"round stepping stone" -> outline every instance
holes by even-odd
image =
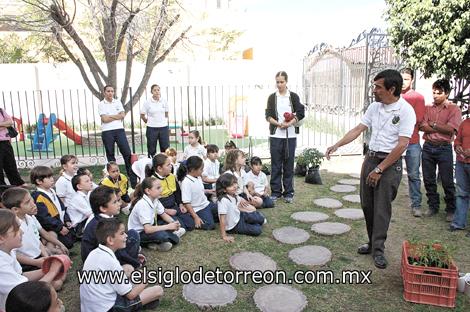
[[[225,284],[195,284],[191,283],[183,286],[183,297],[189,302],[196,305],[201,308],[221,307],[231,303],[235,300],[237,296],[237,292],[231,285]]]
[[[273,230],[273,235],[276,240],[282,243],[289,244],[300,244],[306,241],[310,238],[310,234],[306,231],[305,230],[294,227],[289,226]]]
[[[340,184],[349,185],[358,185],[360,184],[360,180],[358,179],[341,179],[337,182]]]
[[[339,217],[352,220],[359,220],[364,219],[364,215],[362,210],[361,209],[345,208],[344,209],[340,209],[335,211],[335,214]]]
[[[304,310],[308,303],[305,295],[299,290],[287,285],[269,285],[259,288],[254,295],[254,301],[259,310],[266,312],[299,312]]]
[[[356,187],[351,185],[345,185],[337,184],[339,185],[335,185],[330,188],[331,191],[342,193],[343,192],[352,192],[356,191]]]
[[[355,194],[353,195],[347,195],[343,196],[343,198],[346,202],[347,201],[354,203],[360,203],[360,195]]]
[[[348,175],[351,176],[349,177],[360,179],[361,175],[360,177],[360,173],[353,173]]]
[[[316,222],[323,221],[329,218],[328,214],[317,212],[304,211],[302,212],[296,212],[291,215],[291,219],[292,218],[297,221],[308,223],[312,223]]]
[[[322,198],[318,199],[315,199],[314,202],[315,205],[326,208],[338,208],[342,207],[342,203],[338,200],[330,198]]]
[[[275,271],[277,268],[276,262],[269,257],[259,252],[249,252],[243,251],[245,252],[240,252],[235,254],[230,257],[229,262],[230,265],[233,269],[241,271],[251,271],[258,270],[263,272],[266,271]]]
[[[310,266],[318,266],[323,265],[327,263],[331,260],[332,254],[330,250],[326,248],[321,246],[316,246],[311,245],[307,246],[299,247],[294,249],[289,252],[288,256],[291,260],[297,264],[305,265]]]
[[[325,222],[321,223],[317,223],[312,225],[311,230],[319,234],[328,235],[337,235],[345,233],[351,230],[351,226],[342,223],[332,222]]]

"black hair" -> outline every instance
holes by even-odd
[[[96,238],[99,244],[106,245],[107,243],[107,238],[110,237],[114,237],[119,230],[120,226],[123,222],[117,218],[102,218],[98,223],[96,229]]]
[[[71,183],[74,190],[75,191],[77,192],[78,190],[78,184],[82,183],[81,182],[81,178],[88,175],[84,173],[80,173],[79,175],[78,173],[71,179]]]
[[[90,173],[89,169],[88,169],[85,167],[80,167],[79,169],[78,167],[77,174],[77,175],[82,174],[88,175],[89,171]]]
[[[91,192],[89,200],[90,201],[90,205],[94,214],[98,214],[101,213],[100,207],[106,207],[107,205],[110,201],[112,197],[112,195],[115,195],[115,189],[104,185],[100,185],[95,189]]]
[[[150,168],[150,166],[146,166],[145,171],[145,176],[148,177],[152,176],[159,166],[163,166],[168,158],[168,157],[166,154],[160,153],[154,156],[152,160],[152,164]]]
[[[219,149],[217,145],[213,144],[208,144],[206,147],[207,153],[218,153],[219,151]]]
[[[51,289],[52,286],[46,282],[42,281],[27,281],[14,287],[9,293],[5,303],[5,308],[7,312],[47,312],[52,304]]]
[[[19,187],[12,187],[8,189],[1,195],[1,201],[4,207],[8,209],[13,209],[11,208],[15,207],[19,208],[26,195],[29,193],[26,189]]]
[[[6,235],[6,234],[13,226],[13,229],[16,233],[20,228],[20,227],[18,223],[16,215],[10,210],[6,209],[0,209],[0,236],[2,235]]]
[[[235,143],[231,140],[230,140],[226,142],[224,146],[225,149],[237,149],[237,147]]]
[[[73,160],[77,160],[77,157],[74,155],[63,155],[60,159],[60,161],[61,165],[65,165],[66,164],[70,161]]]
[[[256,165],[262,165],[262,162],[260,158],[256,156],[253,156],[250,161],[251,166]]]
[[[140,199],[142,199],[145,194],[145,189],[149,189],[153,187],[154,182],[158,180],[154,177],[145,177],[147,178],[143,179],[141,183],[137,184],[137,185],[133,194],[133,198],[132,202],[131,207],[134,207]]]
[[[110,87],[113,88],[114,91],[114,86],[113,86],[109,84],[108,84],[104,86],[103,89],[104,93],[106,90],[106,89]]]
[[[112,166],[117,166],[119,169],[119,165],[114,161],[111,161],[107,163],[106,166],[106,170],[108,171],[110,170]]]
[[[400,71],[401,74],[409,74],[411,77],[411,79],[414,79],[414,72],[411,68],[405,67],[406,68],[402,68]]]
[[[30,179],[31,183],[37,185],[37,180],[41,181],[41,182],[46,178],[51,177],[53,176],[53,172],[51,168],[46,166],[37,166],[33,168],[30,173]]]
[[[238,180],[236,176],[230,173],[225,173],[220,176],[219,177],[216,182],[216,195],[219,201],[223,198],[227,196],[227,194],[225,190],[226,188],[231,186],[236,183],[238,183]]]
[[[201,144],[202,144],[202,139],[198,130],[192,130],[188,132],[195,135],[194,136],[198,139],[198,143]]]
[[[373,80],[376,81],[380,79],[384,79],[384,86],[386,90],[389,90],[394,87],[395,88],[393,94],[395,97],[399,97],[401,93],[403,83],[403,79],[400,73],[396,70],[391,69],[387,69],[380,72],[375,76]]]
[[[284,77],[286,82],[288,81],[288,76],[286,72],[284,71],[279,71],[278,73],[277,71],[275,78],[282,77],[280,76]]]
[[[182,162],[178,169],[177,173],[177,177],[178,181],[182,181],[186,176],[188,173],[194,170],[200,169],[204,164],[202,159],[198,156],[191,156],[184,162]]]
[[[432,88],[435,89],[442,91],[446,94],[449,94],[451,90],[451,88],[450,83],[448,79],[438,79],[432,84]]]
[[[161,87],[157,84],[153,84],[152,86],[151,84],[151,88],[150,91],[152,92],[155,87]]]

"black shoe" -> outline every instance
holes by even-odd
[[[367,243],[362,245],[357,249],[357,253],[360,254],[370,254],[371,252],[371,246]]]
[[[449,232],[454,232],[460,230],[464,230],[463,228],[459,228],[452,225],[450,225],[450,227],[448,229]]]
[[[143,305],[142,309],[145,310],[152,310],[156,309],[159,305],[159,299],[156,300],[151,302],[150,302],[145,305]]]
[[[384,255],[377,255],[375,256],[374,257],[374,263],[377,268],[381,269],[385,269],[387,267],[388,263]]]

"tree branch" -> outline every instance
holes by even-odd
[[[178,38],[174,40],[172,44],[159,56],[157,60],[154,61],[153,66],[155,66],[164,60],[166,57],[180,41],[184,39],[186,34],[191,28],[191,26],[190,25],[187,29],[182,32]]]

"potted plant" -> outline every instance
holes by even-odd
[[[325,155],[318,150],[319,149],[313,148],[308,148],[303,151],[301,155],[301,159],[302,163],[306,165],[307,169],[307,173],[305,177],[305,182],[311,184],[322,184],[321,177],[319,171],[319,169]]]
[[[294,174],[300,176],[306,176],[307,172],[307,165],[308,165],[305,161],[303,156],[301,152],[296,158],[296,165],[294,170]]]

